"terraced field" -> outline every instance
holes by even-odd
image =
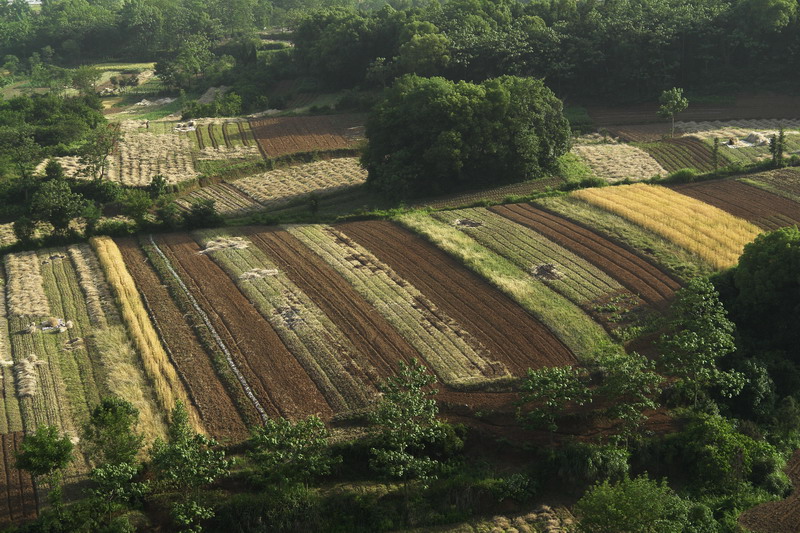
[[[787,199],[800,203],[800,170],[793,168],[783,168],[753,175],[738,179],[743,183],[757,187]]]
[[[637,145],[648,153],[668,172],[673,172],[685,168],[693,168],[702,172],[714,171],[711,150],[708,145],[693,137],[681,137],[652,143],[642,143]],[[727,161],[724,157],[724,152],[720,151],[719,167],[725,166]]]
[[[355,148],[363,137],[364,116],[353,114],[339,114],[335,115],[260,118],[250,122],[251,129],[265,157],[272,158],[299,153],[322,152]]]

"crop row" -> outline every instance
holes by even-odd
[[[454,320],[439,309],[412,285],[400,277],[367,250],[342,233],[329,226],[294,226],[289,228],[289,232],[330,265],[352,285],[355,290],[393,325],[400,333],[424,358],[444,383],[457,387],[483,382],[489,377],[508,377],[508,370],[499,369],[485,358],[486,350]]]
[[[16,385],[14,379],[9,326],[6,309],[6,301],[2,290],[0,290],[0,374],[2,386],[2,392],[0,399],[2,406],[0,413],[0,434],[23,430],[22,422],[16,390]],[[5,278],[0,267],[0,280],[5,286]]]
[[[17,254],[6,254],[5,259],[5,267],[8,280],[7,291],[8,311],[11,316],[44,317],[50,314],[49,304],[43,288],[43,283],[38,256],[35,252],[22,252]]]
[[[673,172],[685,168],[693,168],[702,172],[711,171],[713,167],[711,151],[707,145],[691,137],[686,137],[658,142],[640,144],[639,146],[646,151],[668,172]],[[726,162],[721,152],[718,164],[721,168]]]
[[[577,190],[572,196],[621,216],[654,232],[674,242],[700,257],[717,269],[727,268],[736,264],[745,244],[751,242],[760,232],[759,228],[743,220],[737,218],[717,208],[663,187],[639,184],[609,188]]]
[[[368,387],[370,370],[360,359],[352,345],[324,313],[295,285],[288,279],[264,253],[252,246],[242,247],[227,247],[208,254],[227,272],[241,290],[276,331],[323,393],[330,405],[338,411],[347,411],[365,406],[376,389]],[[225,235],[218,232],[207,231],[196,234],[199,241],[204,246]]]
[[[741,178],[740,181],[754,186],[796,202],[800,203],[800,171],[793,168],[784,168],[770,171],[749,176],[746,178]]]
[[[580,156],[589,166],[596,176],[612,183],[626,179],[637,180],[649,179],[656,175],[662,176],[667,173],[664,168],[645,151],[632,145],[619,143],[608,143],[604,144],[579,144],[573,147],[572,151]]]

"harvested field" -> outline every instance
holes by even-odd
[[[356,114],[340,114],[336,115],[258,118],[250,123],[253,134],[265,155],[270,158],[299,153],[304,153],[317,151],[321,152],[342,149],[355,148],[363,138],[365,116]]]
[[[793,485],[793,492],[785,500],[764,503],[748,510],[741,514],[738,521],[740,525],[751,531],[758,533],[800,533],[800,450],[796,450],[789,460],[785,470]]]
[[[19,431],[0,435],[2,459],[0,463],[0,527],[5,527],[12,523],[35,518],[38,513],[38,496],[31,476],[26,472],[15,468],[16,453],[21,450],[20,445],[24,435]]]
[[[9,325],[7,318],[5,297],[0,290],[0,374],[2,390],[0,397],[0,435],[16,431],[22,431],[23,427],[17,394],[14,376]],[[6,280],[0,267],[0,281],[4,285]]]
[[[247,438],[247,428],[227,391],[222,384],[191,326],[170,296],[168,291],[133,238],[124,238],[116,241],[128,269],[148,306],[149,311],[155,323],[159,325],[159,333],[164,344],[168,347],[171,357],[193,403],[196,407],[205,428],[211,436],[226,442],[238,442]]]
[[[339,413],[365,407],[377,393],[376,385],[380,380],[370,363],[360,354],[332,321],[256,246],[222,248],[208,254],[235,282],[241,291],[271,325],[300,363],[333,408]],[[203,246],[227,235],[218,231],[210,230],[196,233],[195,237]]]
[[[585,189],[574,192],[572,196],[619,215],[672,241],[700,257],[717,269],[724,269],[736,264],[745,244],[749,243],[760,233],[760,229],[715,207],[682,195],[664,187],[641,184],[636,184],[600,189]]]
[[[656,123],[654,124],[628,125],[624,126],[611,126],[607,129],[611,135],[625,142],[653,142],[662,140],[670,135],[671,131],[670,125],[666,123]]]
[[[510,197],[526,196],[552,189],[556,189],[565,182],[559,177],[551,177],[520,183],[511,184],[479,191],[471,191],[440,197],[415,201],[414,205],[420,207],[431,207],[436,209],[467,206],[483,201],[500,202]]]
[[[490,210],[515,222],[531,228],[588,261],[654,307],[665,308],[680,285],[658,268],[626,248],[619,245],[594,231],[551,213],[536,208],[529,204],[515,204],[490,208]]]
[[[21,252],[21,253],[5,255],[5,268],[7,279],[6,296],[8,304],[8,311],[11,316],[43,317],[50,315],[49,304],[44,290],[39,258],[35,252]]]
[[[720,180],[682,185],[674,187],[676,191],[724,210],[735,216],[748,220],[765,229],[770,230],[793,225],[800,225],[800,203],[776,195],[759,188],[734,180]]]
[[[314,383],[271,326],[241,292],[227,274],[207,255],[199,253],[201,249],[188,234],[170,234],[155,240],[209,319],[215,330],[229,348],[234,362],[265,412],[269,417],[282,416],[292,419],[299,419],[314,413],[325,419],[331,418],[334,412]]]
[[[322,311],[336,323],[343,333],[370,362],[381,377],[395,374],[398,361],[410,362],[412,358],[420,358],[419,354],[382,315],[374,312],[372,306],[341,276],[332,267],[311,251],[287,231],[274,229],[257,230],[250,228],[244,231],[256,246],[273,259],[280,270],[319,306]]]
[[[646,152],[632,145],[624,144],[610,143],[606,144],[580,144],[573,147],[572,151],[581,157],[589,166],[595,175],[611,183],[627,179],[636,180],[649,179],[656,175],[662,176],[667,174],[666,170]]]
[[[646,143],[637,145],[648,153],[668,172],[673,172],[685,168],[693,168],[703,172],[714,171],[711,150],[708,145],[693,137],[682,137],[653,143]],[[725,166],[726,162],[724,158],[725,152],[720,149],[719,167]]]
[[[769,136],[777,133],[782,126],[787,135],[796,135],[800,133],[792,130],[800,129],[800,120],[771,119],[773,120],[750,120],[710,121],[678,121],[675,125],[677,131],[703,139],[712,139],[717,136],[723,139],[727,137],[744,137],[753,132],[759,132]]]
[[[259,158],[261,154],[258,146],[252,139],[249,123],[243,120],[219,119],[195,119],[196,130],[185,133],[199,148],[198,159],[232,159]]]
[[[435,305],[454,319],[487,348],[491,357],[507,367],[516,376],[524,375],[528,368],[569,364],[576,361],[566,346],[540,323],[509,298],[490,286],[451,257],[408,231],[388,222],[375,221],[344,224],[336,227],[346,235],[376,255],[378,259],[388,265],[401,277],[420,289]]]
[[[192,204],[196,203],[203,200],[213,200],[215,207],[220,214],[231,216],[243,215],[261,210],[263,206],[245,194],[230,183],[224,182],[208,187],[203,187],[192,192],[177,201],[178,205],[185,209],[190,209]]]
[[[739,181],[765,190],[781,197],[800,203],[800,170],[793,168],[782,168],[741,178],[740,177]]]
[[[341,275],[381,314],[386,318],[423,357],[444,384],[457,388],[471,388],[484,385],[488,380],[506,379],[511,376],[503,364],[490,359],[485,347],[457,321],[431,301],[412,284],[398,275],[369,251],[336,229],[329,226],[292,226],[289,231],[312,251],[320,256]]]
[[[691,103],[688,109],[678,115],[682,121],[700,121],[754,119],[782,119],[786,117],[797,118],[800,108],[800,97],[793,95],[780,95],[768,93],[758,94],[740,94],[729,104],[707,104]],[[653,102],[623,107],[609,107],[593,106],[588,108],[588,112],[596,126],[605,126],[654,123],[663,121],[657,117],[658,103]]]

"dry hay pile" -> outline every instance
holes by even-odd
[[[16,254],[6,254],[5,259],[5,266],[8,279],[7,288],[7,298],[9,311],[12,316],[46,316],[50,314],[49,302],[44,291],[44,281],[41,273],[39,258],[35,252],[23,252]]]
[[[271,207],[290,201],[294,198],[316,192],[327,194],[349,187],[363,184],[367,177],[367,172],[360,165],[357,158],[340,158],[327,161],[321,161],[272,171],[262,174],[245,178],[232,183],[237,188],[266,207]]]
[[[6,224],[0,224],[0,247],[9,246],[16,243],[17,239],[15,234],[13,230],[13,223],[8,223]]]
[[[217,239],[212,240],[207,243],[205,248],[197,253],[202,254],[207,254],[221,250],[232,249],[247,249],[250,244],[241,237],[222,237]]]
[[[37,373],[36,368],[46,363],[43,361],[39,360],[35,354],[29,354],[27,358],[21,359],[14,364],[14,371],[17,383],[17,392],[19,397],[31,397],[36,395],[37,391]]]
[[[255,268],[251,270],[243,273],[239,277],[239,279],[244,280],[254,280],[272,276],[276,276],[279,274],[279,270],[275,269],[269,269]]]
[[[544,505],[532,512],[514,517],[496,516],[489,521],[477,525],[473,530],[477,533],[566,533],[575,531],[575,520],[567,510],[562,508],[556,510]]]
[[[716,121],[694,122],[676,122],[676,130],[703,140],[718,138],[722,139],[743,138],[756,132],[767,137],[777,134],[780,128],[784,128],[786,134],[800,134],[797,130],[800,126],[800,120],[739,120],[737,121]]]
[[[605,143],[601,144],[579,144],[574,146],[572,151],[584,160],[590,167],[595,175],[611,183],[627,179],[636,180],[648,179],[656,175],[661,176],[667,175],[667,171],[646,152],[636,147],[626,144]]]

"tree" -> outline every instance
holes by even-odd
[[[713,145],[712,150],[712,165],[715,172],[718,170],[719,162],[719,153],[720,143],[718,137],[714,137]]]
[[[190,425],[188,413],[184,405],[178,401],[171,413],[171,422],[168,428],[167,441],[157,440],[153,446],[152,457],[152,465],[155,473],[157,485],[162,491],[179,492],[178,500],[173,504],[173,517],[184,531],[200,531],[199,520],[213,516],[213,510],[199,502],[201,489],[220,478],[228,475],[233,462],[227,459],[223,450],[218,449],[218,444],[215,440],[193,431]]]
[[[145,217],[153,205],[153,200],[148,192],[140,189],[128,189],[124,194],[122,202],[124,214],[134,219],[139,226],[143,226],[146,221]]]
[[[688,106],[688,101],[683,95],[683,89],[679,88],[671,88],[673,89],[663,91],[659,99],[660,106],[657,114],[662,118],[669,118],[671,121],[671,136],[674,137],[674,129],[675,115],[685,110]]]
[[[770,139],[769,147],[772,158],[773,167],[779,168],[785,165],[784,157],[785,147],[785,133],[783,127],[781,126],[777,135],[773,135]]]
[[[68,233],[70,222],[81,215],[86,205],[86,200],[82,195],[73,192],[67,182],[62,180],[44,182],[33,196],[31,204],[31,212],[36,219],[48,222],[52,225],[56,234],[64,235]]]
[[[644,475],[633,479],[625,479],[616,483],[603,482],[592,486],[575,505],[574,510],[579,519],[580,531],[587,533],[682,533],[689,524],[689,505],[666,485],[666,481],[659,482],[651,480]]]
[[[30,218],[25,216],[23,216],[16,219],[13,224],[13,231],[16,238],[23,244],[28,244],[33,240],[37,226],[36,222]]]
[[[557,159],[569,150],[571,136],[569,125],[562,112],[562,104],[541,80],[509,76],[488,80],[478,85],[466,82],[452,82],[442,78],[424,78],[414,75],[407,75],[397,80],[368,118],[366,132],[369,143],[361,160],[368,171],[368,183],[386,195],[395,198],[440,194],[463,188],[517,181],[538,177],[555,166]]]
[[[115,397],[103,398],[99,405],[94,408],[84,429],[83,439],[89,455],[95,463],[116,465],[124,463],[133,464],[143,444],[143,436],[137,433],[134,429],[138,421],[138,410],[129,402],[123,399]]]
[[[587,386],[584,371],[570,366],[563,367],[548,367],[536,370],[529,369],[526,379],[522,382],[517,418],[526,426],[532,428],[546,428],[553,433],[559,428],[555,420],[569,407],[574,405],[581,406],[592,401],[592,393]],[[527,411],[523,411],[523,406],[533,403],[534,407]]]
[[[672,307],[673,318],[670,325],[673,333],[662,336],[660,342],[662,353],[660,362],[667,374],[677,378],[676,386],[689,394],[692,403],[696,406],[702,392],[711,387],[718,387],[723,395],[730,397],[737,395],[743,385],[742,375],[737,372],[719,370],[717,363],[718,359],[731,353],[736,349],[733,334],[735,326],[727,317],[727,313],[719,298],[719,294],[709,280],[697,278],[692,280],[678,292],[676,300]]]
[[[89,66],[83,66],[72,71],[72,84],[73,88],[77,89],[82,96],[95,94],[96,90],[96,84],[102,74],[102,70]]]
[[[167,193],[168,185],[166,178],[160,174],[156,174],[152,179],[148,186],[147,190],[153,200],[156,200]]]
[[[87,177],[90,177],[96,180],[100,180],[105,176],[106,166],[106,162],[112,150],[120,138],[120,132],[115,128],[104,125],[100,125],[91,131],[84,145],[80,151],[80,162],[84,167],[83,171]]]
[[[215,201],[212,199],[203,199],[192,204],[189,211],[184,214],[184,221],[189,229],[212,227],[218,226],[224,224],[224,219],[217,211],[215,207]]]
[[[429,388],[436,380],[428,371],[414,359],[410,364],[399,363],[399,375],[390,377],[379,387],[383,395],[381,401],[377,403],[370,415],[370,419],[373,425],[377,444],[371,450],[370,466],[378,472],[387,476],[403,480],[407,488],[409,480],[420,479],[423,483],[435,478],[441,463],[426,453],[426,447],[446,436],[445,424],[437,419],[438,409],[434,397],[438,390]]]
[[[317,416],[311,416],[305,419],[294,422],[281,418],[267,420],[264,425],[253,428],[250,443],[252,447],[249,455],[258,470],[258,477],[261,482],[288,485],[306,482],[317,476],[329,474],[332,467],[342,459],[332,456],[328,444],[329,432],[322,421]]]
[[[25,436],[21,444],[21,451],[17,453],[16,467],[26,471],[36,478],[45,477],[50,485],[49,500],[60,514],[62,491],[62,477],[63,471],[72,460],[73,444],[68,436],[60,434],[59,430],[54,426],[40,426],[36,431]]]
[[[28,126],[21,127],[2,129],[0,133],[0,151],[8,154],[17,170],[18,176],[25,194],[25,201],[29,201],[29,195],[34,186],[33,169],[42,152],[42,147],[34,140],[32,127]]]
[[[50,159],[47,163],[45,167],[45,178],[48,180],[57,180],[64,179],[65,175],[62,165],[55,159]]]

